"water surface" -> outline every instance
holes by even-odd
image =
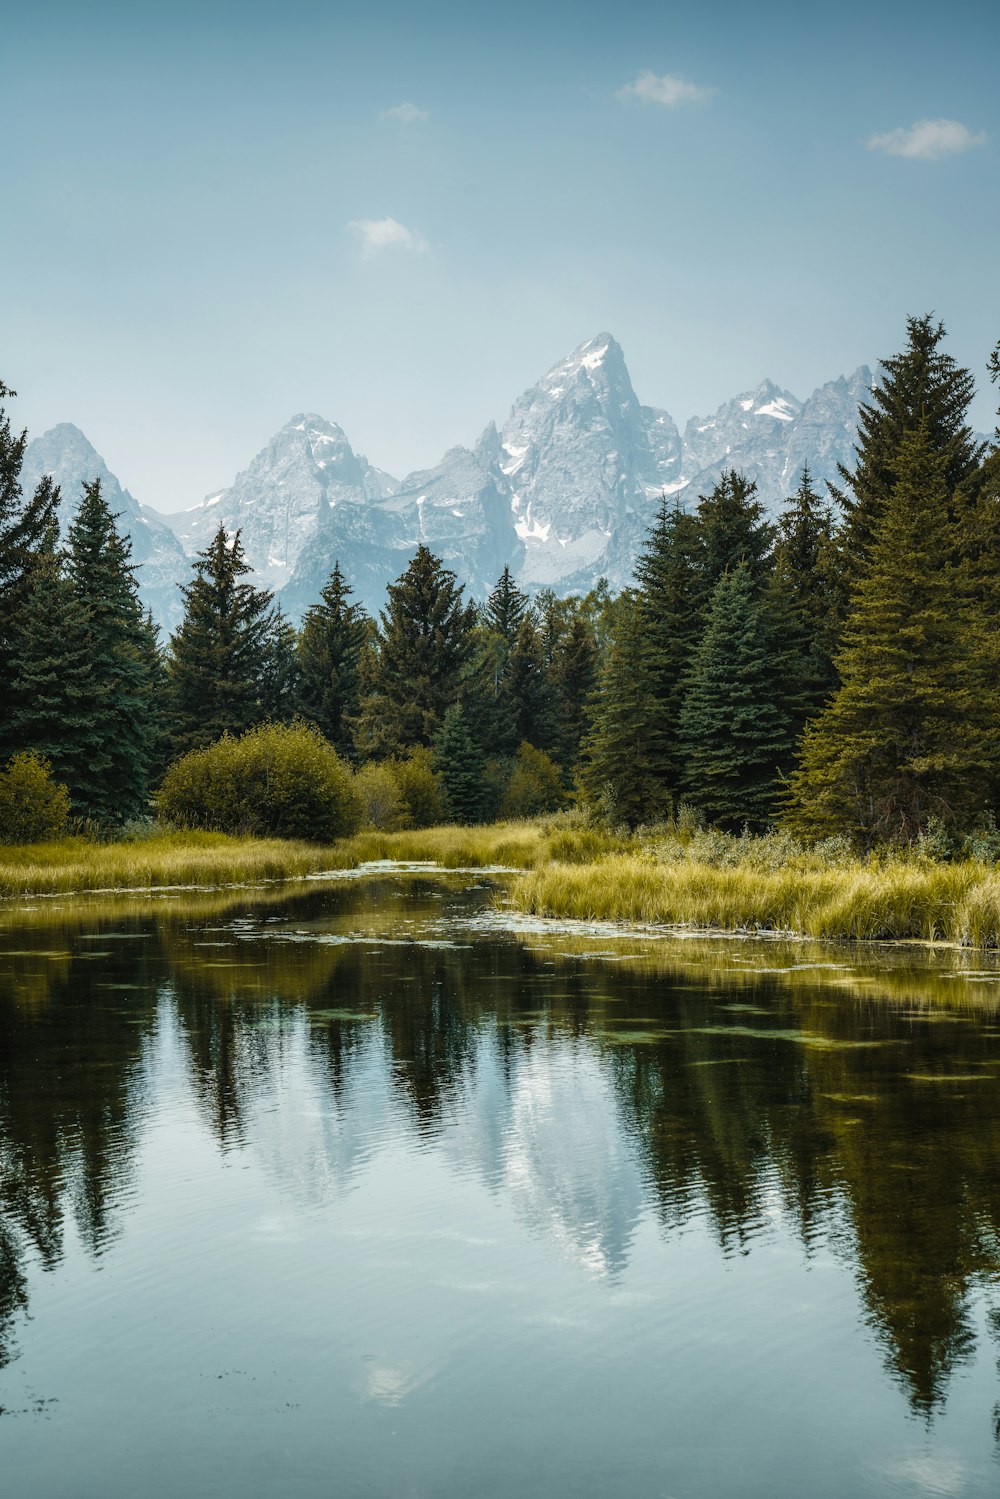
[[[725,1499],[729,1496],[997,1495],[1000,1330],[1000,981],[983,957],[711,940],[671,940],[498,917],[483,879],[386,876],[179,898],[27,902],[0,912],[0,1456],[5,1495],[60,1499],[196,1496],[552,1496]]]

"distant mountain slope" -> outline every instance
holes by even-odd
[[[180,620],[183,610],[178,584],[187,581],[191,571],[189,559],[174,532],[154,510],[141,505],[119,481],[80,430],[70,423],[61,423],[28,443],[22,473],[22,488],[32,491],[43,475],[50,473],[61,488],[60,527],[63,537],[80,501],[83,483],[100,478],[103,495],[113,514],[119,515],[118,528],[130,537],[141,599],[164,630],[169,630]]]
[[[143,566],[143,589],[159,619],[177,619],[176,579],[185,575],[180,548],[192,555],[204,547],[221,524],[230,535],[238,529],[258,583],[274,589],[293,619],[301,617],[339,561],[359,600],[374,612],[385,603],[385,585],[398,576],[421,541],[437,552],[476,596],[484,596],[506,564],[530,590],[549,585],[560,592],[588,590],[603,574],[615,589],[630,584],[639,550],[664,492],[690,510],[726,468],[738,468],[756,480],[764,506],[774,515],[794,488],[807,462],[819,487],[852,458],[858,407],[872,388],[867,367],[823,385],[804,401],[768,380],[722,404],[712,416],[691,418],[682,435],[669,413],[641,403],[633,388],[622,349],[606,332],[580,345],[517,398],[499,431],[491,422],[473,448],[453,447],[436,466],[396,480],[354,452],[343,429],[315,413],[295,416],[283,426],[229,486],[179,514],[159,518],[120,490]],[[78,490],[82,468],[102,463],[76,428],[62,427],[34,443],[30,451],[63,433],[67,469]]]

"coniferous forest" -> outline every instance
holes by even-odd
[[[779,825],[805,841],[841,837],[857,849],[920,843],[947,851],[991,830],[1000,799],[1000,432],[986,443],[968,425],[975,377],[947,354],[943,324],[928,315],[908,320],[904,349],[885,360],[861,416],[853,466],[823,494],[805,468],[778,519],[769,520],[747,475],[726,471],[689,513],[664,498],[635,568],[635,587],[613,598],[603,584],[585,596],[526,595],[506,568],[485,602],[470,601],[455,574],[421,544],[374,620],[359,607],[338,564],[297,630],[249,575],[239,537],[220,530],[194,563],[181,626],[165,641],[139,602],[135,564],[97,482],[86,485],[64,539],[57,528],[58,490],[47,478],[30,494],[19,483],[27,436],[11,424],[12,390],[0,385],[0,684],[5,705],[0,733],[0,837],[19,843],[72,828],[103,833],[158,815],[182,826],[331,837],[362,824],[385,828],[528,817],[574,804],[612,828],[633,829],[684,820],[751,834]],[[991,380],[1000,378],[1000,344],[988,363]]]

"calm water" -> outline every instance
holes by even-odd
[[[989,1495],[1000,1493],[1000,981],[980,960],[715,941],[646,940],[504,922],[481,883],[387,875],[261,894],[30,905],[0,914],[0,1488],[13,1499],[172,1499],[176,1496],[439,1496],[726,1499],[730,1496]]]

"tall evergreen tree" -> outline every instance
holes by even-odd
[[[687,799],[713,822],[737,832],[745,825],[756,831],[767,825],[774,812],[778,788],[778,768],[789,752],[792,730],[780,703],[781,695],[764,607],[749,564],[742,562],[718,582],[710,601],[704,633],[693,655],[680,721],[680,741],[685,760],[682,784]]]
[[[48,475],[44,477],[29,498],[22,493],[21,476],[28,432],[14,433],[4,403],[17,394],[0,380],[0,697],[10,697],[15,667],[11,655],[18,618],[24,606],[31,579],[32,561],[49,543],[49,533],[57,511],[59,490]],[[0,715],[0,760],[6,759],[16,747],[7,715]]]
[[[658,745],[651,745],[651,727],[655,722],[658,706],[649,677],[641,618],[634,594],[621,595],[615,625],[595,695],[593,726],[583,745],[580,781],[585,800],[593,809],[613,823],[631,827],[660,820],[671,811],[670,799],[659,770]]]
[[[593,717],[593,698],[597,681],[598,653],[595,633],[589,619],[581,612],[575,612],[568,632],[558,645],[553,663],[547,675],[554,696],[556,724],[554,749],[564,771],[571,772],[579,760],[581,744],[591,727]]]
[[[240,733],[266,717],[262,694],[271,621],[272,595],[242,580],[250,570],[245,560],[238,531],[230,544],[222,527],[194,563],[194,580],[181,588],[185,601],[185,617],[169,644],[168,671],[171,742],[174,755],[207,745],[227,732]]]
[[[472,657],[475,608],[463,602],[463,591],[454,574],[422,543],[404,574],[388,588],[388,606],[382,613],[377,665],[373,687],[362,703],[358,735],[367,749],[377,754],[391,754],[418,745],[431,746],[447,711],[458,699]]]
[[[784,696],[796,739],[808,721],[822,709],[838,683],[833,659],[837,648],[837,623],[844,613],[841,573],[838,566],[831,508],[814,491],[808,467],[803,468],[798,489],[781,514],[767,599],[772,638],[779,659]]]
[[[767,521],[762,503],[758,500],[756,483],[734,469],[723,472],[710,493],[700,497],[697,512],[701,542],[701,570],[702,600],[706,605],[720,580],[743,564],[752,583],[760,586],[769,572],[774,529]]]
[[[502,743],[498,745],[502,753],[513,753],[523,740],[539,748],[547,749],[551,744],[554,725],[550,690],[543,656],[542,643],[533,613],[529,610],[522,617],[515,642],[510,651],[501,682]]]
[[[931,815],[954,823],[981,808],[993,729],[992,690],[983,682],[977,624],[963,591],[948,503],[953,455],[941,449],[933,421],[926,419],[904,439],[894,463],[897,476],[885,503],[875,515],[866,569],[856,586],[837,663],[842,683],[829,706],[806,731],[800,768],[791,779],[789,822],[812,835],[849,829],[869,843],[878,839],[910,841],[924,833]]]
[[[289,722],[296,717],[298,709],[300,674],[298,660],[298,637],[295,628],[279,606],[275,606],[270,616],[269,627],[265,637],[260,689],[260,704],[263,717],[276,722]]]
[[[650,693],[656,705],[649,729],[649,761],[671,797],[677,790],[682,765],[679,743],[679,721],[686,673],[702,627],[704,580],[702,525],[697,518],[670,504],[664,496],[656,521],[647,538],[635,570],[639,588],[637,600]]]
[[[907,318],[907,346],[902,352],[881,361],[881,373],[870,402],[862,405],[859,414],[859,435],[854,468],[840,467],[841,486],[830,489],[845,511],[845,522],[840,534],[842,563],[848,583],[856,582],[871,551],[876,525],[899,479],[903,440],[923,423],[929,449],[941,456],[943,492],[946,505],[951,505],[957,493],[974,483],[984,450],[966,420],[975,388],[972,375],[938,347],[945,336],[944,325],[927,315]]]
[[[298,646],[300,711],[307,720],[316,724],[341,755],[353,756],[353,724],[359,712],[361,660],[369,629],[369,620],[363,609],[351,602],[352,592],[337,561],[329,580],[321,592],[320,602],[310,608],[304,618]]]
[[[484,777],[485,761],[483,750],[472,738],[461,703],[455,702],[445,712],[434,741],[434,759],[442,781],[447,813],[452,820],[467,824],[477,823],[483,817],[487,791]]]
[[[79,791],[89,784],[92,763],[102,754],[102,732],[94,712],[86,612],[74,589],[58,549],[58,528],[54,517],[28,572],[25,591],[11,637],[11,657],[14,668],[5,718],[13,748],[34,750],[51,762],[54,779],[68,785],[74,812],[83,815],[87,810]]]
[[[512,649],[517,639],[519,629],[528,607],[528,595],[517,587],[510,573],[509,567],[505,565],[499,580],[487,599],[485,610],[485,621],[490,628],[503,637],[508,647]]]
[[[86,621],[85,635],[90,665],[88,709],[92,725],[90,736],[91,750],[85,775],[70,787],[76,809],[107,824],[141,815],[146,810],[150,767],[154,750],[151,705],[153,689],[150,625],[139,600],[129,538],[120,534],[102,493],[99,479],[83,485],[84,495],[68,531],[68,574]]]

